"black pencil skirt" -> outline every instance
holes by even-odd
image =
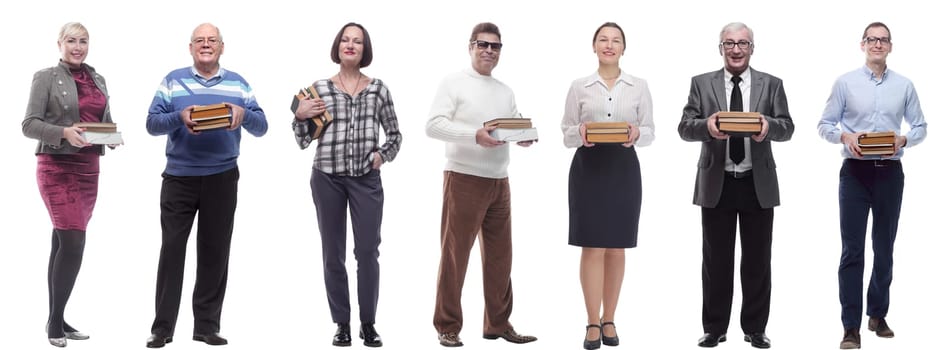
[[[618,144],[601,144],[590,147],[578,147],[570,167],[568,190],[569,212],[569,244],[575,246],[605,248],[631,248],[637,246],[638,228],[642,197],[642,184],[640,166],[635,147],[626,148]]]

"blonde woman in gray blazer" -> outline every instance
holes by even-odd
[[[90,219],[97,198],[99,167],[99,157],[104,154],[103,146],[90,144],[83,136],[84,129],[74,124],[81,122],[112,122],[109,110],[108,97],[104,78],[83,62],[88,54],[89,34],[83,25],[73,22],[62,26],[57,43],[62,55],[57,65],[37,72],[34,76],[25,118],[22,123],[23,135],[39,140],[35,152],[37,159],[37,184],[53,224],[52,243],[48,271],[49,309],[47,331],[50,344],[57,347],[65,347],[67,339],[82,340],[90,338],[64,321],[64,310],[76,280],[82,260],[87,224]]]

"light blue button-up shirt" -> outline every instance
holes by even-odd
[[[882,79],[877,79],[867,65],[847,73],[838,78],[834,85],[818,126],[818,130],[821,137],[831,143],[840,144],[842,133],[895,131],[900,134],[903,119],[909,126],[909,131],[904,135],[907,139],[905,147],[911,147],[923,141],[927,133],[927,127],[914,86],[910,80],[889,69],[884,70]],[[847,158],[855,158],[845,145],[840,153]],[[902,157],[903,148],[898,153],[888,159],[898,159]],[[863,159],[878,159],[882,156],[868,156]]]

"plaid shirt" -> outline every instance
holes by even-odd
[[[390,92],[381,80],[373,79],[366,88],[357,94],[354,98],[336,87],[329,79],[320,79],[313,84],[333,118],[320,138],[316,140],[317,144],[313,168],[325,173],[340,176],[362,176],[372,169],[373,152],[379,152],[384,162],[391,162],[399,151],[402,139]],[[307,148],[313,141],[311,128],[316,126],[310,120],[302,121],[295,119],[292,124],[296,140],[301,149]],[[385,131],[386,142],[379,147],[379,126]]]

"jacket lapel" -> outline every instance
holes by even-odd
[[[711,82],[710,80],[711,87],[714,97],[718,104],[718,111],[728,111],[725,95],[724,78],[724,74],[722,70],[718,70],[712,77]]]
[[[749,68],[751,70],[750,74],[751,85],[750,96],[751,98],[749,107],[751,111],[758,111],[759,102],[764,92],[764,80],[763,76],[753,69]]]

